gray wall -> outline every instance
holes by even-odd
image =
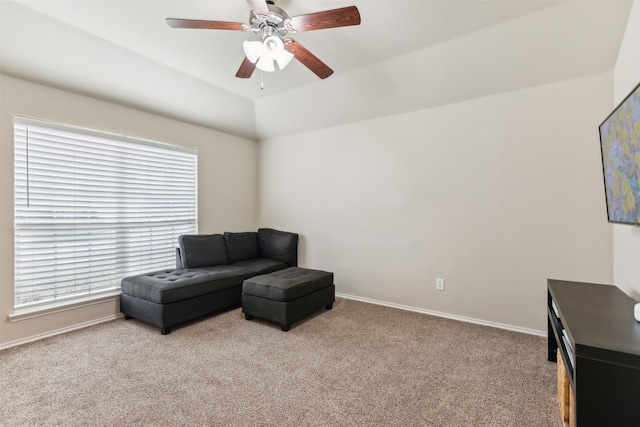
[[[606,220],[597,126],[612,106],[612,73],[607,73],[485,97],[435,108],[267,140],[260,143],[259,224],[293,229],[304,236],[300,265],[335,271],[337,292],[357,298],[542,334],[546,333],[546,278],[551,278],[610,283],[612,279],[612,227]],[[446,291],[435,291],[436,277],[446,279]]]

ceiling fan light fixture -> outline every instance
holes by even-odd
[[[295,56],[291,53],[285,50],[283,50],[283,52],[275,60],[277,63],[280,70],[284,69],[290,62],[293,58]]]
[[[260,58],[256,64],[257,68],[263,71],[269,72],[273,72],[276,70],[275,67],[273,60],[264,57]]]
[[[255,64],[257,68],[263,71],[272,72],[276,71],[274,60],[280,70],[284,69],[289,63],[293,59],[294,55],[285,50],[283,41],[277,36],[272,35],[265,38],[263,42],[257,41],[252,42],[248,41],[243,42],[243,50],[248,60]]]
[[[279,57],[282,52],[284,52],[284,45],[281,39],[276,36],[272,35],[265,38],[263,42],[263,56],[264,56],[272,60],[274,60]]]
[[[244,53],[248,60],[255,64],[261,56],[263,48],[262,42],[258,41],[243,41],[243,47]]]

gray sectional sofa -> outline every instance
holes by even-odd
[[[127,319],[136,318],[161,328],[162,334],[168,334],[176,325],[224,310],[240,306],[243,281],[249,278],[297,266],[298,234],[261,227],[257,232],[227,232],[223,234],[195,235],[184,235],[179,237],[179,246],[176,251],[176,268],[158,271],[124,278],[121,283],[120,309]]]

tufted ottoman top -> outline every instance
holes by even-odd
[[[274,272],[269,274],[256,276],[245,280],[243,284],[242,293],[279,301],[290,301],[311,293],[315,291],[333,285],[333,273],[319,270],[315,270],[296,267],[292,267],[287,269]]]
[[[158,303],[166,303],[178,301],[241,285],[244,280],[252,275],[252,273],[239,267],[223,265],[209,268],[183,269],[175,269],[163,270],[124,278],[121,283],[122,293]]]

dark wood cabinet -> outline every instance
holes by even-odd
[[[595,426],[640,426],[640,323],[635,320],[633,313],[635,301],[615,286],[582,283],[548,279],[548,360],[556,362],[556,350],[560,349],[568,373],[575,406],[575,422],[578,427]]]

